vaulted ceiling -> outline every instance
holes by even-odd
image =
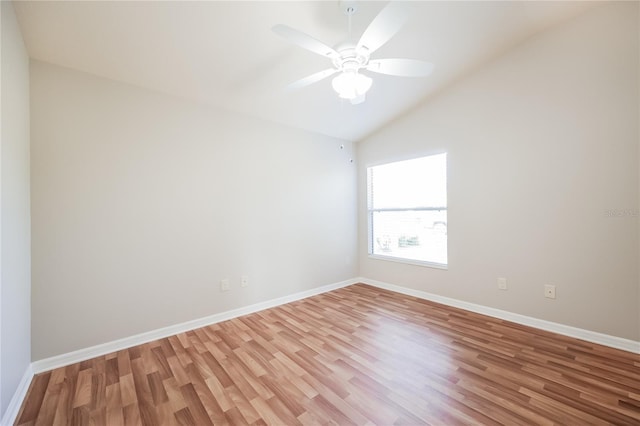
[[[331,87],[330,78],[308,87],[292,91],[285,89],[289,83],[331,66],[329,60],[290,44],[270,31],[275,24],[287,24],[334,47],[348,37],[348,21],[337,1],[254,1],[100,1],[90,2],[50,1],[40,2],[20,1],[14,3],[27,49],[32,58],[291,126],[348,140],[359,140],[413,108],[465,75],[478,69],[481,65],[538,33],[595,6],[595,2],[495,1],[408,1],[412,16],[401,31],[374,54],[376,58],[409,58],[427,60],[435,65],[434,72],[427,78],[404,78],[373,74],[373,85],[364,104],[354,105],[339,99]],[[358,37],[387,2],[359,2],[352,23],[354,37]]]

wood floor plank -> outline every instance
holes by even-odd
[[[137,403],[133,403],[128,405],[123,408],[123,412],[124,422],[125,426],[137,426],[141,425],[140,411]]]
[[[53,377],[52,377],[45,392],[46,397],[44,399],[35,422],[35,426],[49,425],[53,423],[57,407],[58,401],[62,392],[63,383],[54,383]]]
[[[260,420],[261,420],[261,417],[253,407],[247,398],[233,385],[226,388],[226,392],[229,399],[233,402],[233,406],[238,409],[241,414],[245,420],[249,424],[254,424]]]
[[[258,396],[253,399],[249,402],[252,406],[259,414],[266,424],[271,425],[283,425],[287,424],[284,419],[280,418],[276,412],[259,396]],[[292,424],[297,424],[297,421]]]
[[[174,416],[178,425],[185,426],[196,426],[196,422],[188,408],[184,408],[179,410],[180,411],[175,412]]]
[[[19,426],[50,425],[294,425],[375,425],[429,424],[464,425],[640,424],[640,355],[621,351],[364,285],[359,284],[91,359],[35,376],[15,424]]]
[[[32,381],[30,388],[21,408],[19,419],[26,424],[29,422],[35,423],[36,420],[39,414],[44,401],[47,397],[46,392],[52,373],[50,372],[46,372],[35,376]]]
[[[200,397],[196,391],[193,384],[190,383],[181,387],[184,399],[187,403],[188,407],[180,411],[182,413],[180,416],[187,420],[192,417],[194,425],[214,425],[213,420],[207,412]],[[189,410],[186,412],[183,410]]]

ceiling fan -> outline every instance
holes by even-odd
[[[394,58],[386,59],[371,59],[371,55],[393,37],[402,27],[410,16],[410,9],[404,4],[392,1],[385,6],[369,25],[356,43],[351,40],[341,43],[333,48],[316,39],[309,35],[284,25],[276,25],[272,29],[276,34],[301,47],[325,57],[331,60],[333,67],[307,76],[289,85],[289,89],[298,89],[320,81],[333,75],[339,73],[332,81],[332,85],[340,98],[347,99],[353,104],[358,104],[364,102],[366,94],[372,84],[372,79],[360,72],[364,70],[387,75],[407,77],[423,77],[429,75],[433,68],[433,64],[419,60]],[[351,18],[357,9],[357,3],[353,1],[341,1],[340,6],[349,19],[349,38],[351,38]]]

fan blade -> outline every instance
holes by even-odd
[[[296,81],[288,85],[287,88],[291,90],[299,89],[320,81],[334,74],[339,70],[332,68],[331,69],[327,69],[310,75],[306,77]]]
[[[373,72],[395,76],[412,77],[424,77],[430,74],[435,66],[431,63],[412,59],[381,59],[377,60],[371,60],[367,66],[366,69]]]
[[[371,53],[378,49],[393,37],[403,26],[409,17],[410,12],[407,6],[396,2],[392,1],[379,13],[369,25],[361,37],[357,45],[358,49],[365,47]]]
[[[339,57],[339,54],[332,48],[312,37],[306,34],[285,25],[277,25],[272,28],[273,32],[286,39],[290,42],[310,51],[332,59]]]

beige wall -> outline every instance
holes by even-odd
[[[638,217],[632,213],[607,218],[606,210],[633,212],[638,206],[638,3],[618,3],[596,8],[563,25],[542,33],[454,85],[416,110],[358,144],[359,221],[360,273],[365,277],[525,315],[639,341]],[[449,271],[371,259],[367,257],[366,204],[366,167],[370,165],[444,151],[448,152],[449,236]],[[543,298],[543,284],[557,285],[557,300]],[[497,290],[496,278],[508,278],[509,291]]]
[[[4,1],[0,3],[1,25],[1,71],[0,90],[1,94],[0,183],[0,419],[4,414],[6,409],[30,363],[31,342],[30,323],[30,209],[29,120],[29,60],[11,3]]]
[[[235,115],[145,90],[39,62],[31,62],[32,119],[33,285],[33,359],[37,360],[121,338],[356,277],[356,166],[350,163],[351,146],[346,142]],[[232,291],[220,293],[220,279],[230,278]],[[240,288],[240,276],[249,275],[250,287]]]
[[[43,63],[32,61],[33,356],[36,360],[342,280],[358,275],[543,319],[636,340],[640,339],[639,229],[636,216],[605,217],[605,210],[630,211],[640,206],[638,174],[638,4],[617,4],[598,8],[562,26],[535,37],[427,102],[424,106],[358,144],[359,221],[355,214],[356,168],[348,162],[351,144],[240,116]],[[449,152],[449,271],[369,259],[366,255],[365,166],[442,151]],[[558,300],[542,298],[545,283],[557,284]],[[508,277],[509,291],[497,291],[496,277]],[[218,281],[230,277],[232,290],[221,294]],[[240,289],[239,280],[244,273],[250,277],[250,287]],[[356,260],[355,241],[361,252]]]

